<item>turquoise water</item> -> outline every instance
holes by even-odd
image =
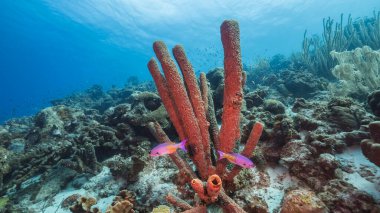
[[[9,118],[32,114],[49,105],[49,101],[89,87],[94,84],[99,84],[106,88],[115,85],[122,87],[130,76],[137,76],[141,81],[150,79],[146,65],[147,61],[154,55],[151,46],[156,39],[164,40],[170,47],[178,43],[183,44],[196,71],[206,71],[222,64],[222,57],[219,27],[224,19],[235,19],[239,21],[241,30],[241,42],[244,64],[252,64],[259,57],[271,56],[278,53],[288,55],[294,51],[299,51],[305,29],[311,34],[322,32],[322,19],[329,16],[338,20],[341,13],[347,14],[351,13],[353,17],[371,16],[373,10],[380,10],[379,0],[356,1],[358,0],[306,1],[299,0],[257,1],[185,1],[174,3],[170,1],[104,1],[88,0],[84,1],[70,0],[61,1],[47,0],[1,0],[0,8],[0,123]]]

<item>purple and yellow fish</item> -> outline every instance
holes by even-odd
[[[183,151],[187,152],[187,150],[185,146],[187,141],[187,139],[185,139],[178,143],[168,142],[160,144],[153,148],[150,153],[150,156],[154,157],[163,155],[167,154],[171,154],[177,151],[178,148],[182,149]]]
[[[230,162],[234,164],[238,165],[245,168],[253,168],[254,166],[253,162],[248,158],[242,155],[235,153],[225,153],[221,151],[218,150],[219,155],[219,159],[218,160],[225,158]]]

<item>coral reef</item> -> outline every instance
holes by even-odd
[[[367,98],[367,102],[371,109],[373,114],[376,116],[380,117],[380,90],[374,90]]]
[[[352,101],[352,99],[346,98],[334,98],[328,103],[327,107],[328,111],[322,116],[325,116],[328,121],[334,124],[334,126],[339,127],[339,128],[344,130],[345,131],[350,131],[354,130],[359,129],[365,113],[360,106],[359,106]]]
[[[135,192],[137,198],[135,202],[135,210],[151,210],[153,206],[157,206],[166,202],[165,199],[168,193],[172,193],[173,195],[177,195],[179,190],[175,184],[173,183],[176,178],[177,170],[174,165],[170,161],[170,159],[164,158],[159,159],[151,159],[148,166],[144,167],[143,171],[139,173],[137,181],[132,185],[128,186],[128,190]],[[186,178],[184,177],[178,177],[181,178]]]
[[[274,56],[271,61],[267,62],[266,60],[260,60],[253,69],[247,69],[247,86],[251,89],[259,89],[263,86],[274,88],[283,96],[288,96],[298,98],[311,98],[317,94],[322,90],[327,89],[328,82],[323,78],[317,75],[312,73],[305,67],[300,67],[291,59],[281,59],[286,61],[286,63],[277,61],[276,56]]]
[[[369,124],[369,128],[370,134],[372,139],[365,139],[361,141],[361,147],[364,155],[372,162],[378,166],[380,166],[380,121],[376,121],[378,122],[373,122]]]
[[[302,213],[306,212],[315,213],[327,213],[328,211],[325,205],[312,191],[305,189],[295,189],[297,190],[292,190],[287,193],[284,198],[283,204],[281,208],[281,213]]]
[[[308,98],[312,97],[318,92],[327,88],[327,84],[326,80],[309,72],[305,71],[301,72],[293,69],[294,70],[286,70],[278,74],[278,81],[277,90],[285,96],[287,95],[291,95],[295,97],[299,97]]]
[[[111,99],[127,101],[125,110],[119,117],[110,112],[111,108],[106,110],[101,114],[90,105],[83,105],[82,101],[88,96],[94,96],[93,91],[87,95],[88,91],[74,101],[71,96],[62,100],[69,105],[59,105],[46,108],[32,118],[17,119],[9,121],[4,125],[0,127],[0,135],[3,139],[1,144],[8,149],[0,149],[4,160],[1,164],[0,176],[2,193],[9,194],[14,207],[18,205],[32,188],[34,192],[30,194],[37,203],[49,194],[57,193],[75,177],[85,174],[94,175],[99,172],[102,164],[110,166],[115,177],[122,177],[131,182],[136,181],[139,172],[143,170],[150,147],[150,143],[147,137],[142,134],[144,131],[150,133],[145,127],[143,113],[154,112],[161,104],[158,96],[148,92],[131,92],[129,96],[135,95],[128,99],[122,91],[113,89],[106,94],[113,92]],[[147,121],[157,120],[163,124],[167,123],[165,110],[162,117],[154,117]],[[118,162],[112,161],[112,156],[119,156],[124,161]],[[60,179],[53,178],[58,168],[61,172]],[[137,119],[122,119],[132,117]],[[143,111],[137,114],[138,109]],[[172,127],[168,126],[169,132]],[[134,122],[136,120],[141,122]]]
[[[92,206],[96,204],[96,199],[92,197],[80,197],[74,205],[70,207],[70,211],[74,213],[83,213],[81,212],[90,213],[96,213],[100,211],[96,208],[92,209]]]
[[[149,84],[140,84],[136,86],[128,86],[124,88],[120,89],[114,87],[110,90],[104,93],[102,86],[98,85],[94,85],[83,93],[77,93],[71,96],[61,99],[51,101],[53,106],[62,105],[68,106],[74,108],[80,108],[96,110],[102,113],[110,107],[113,106],[124,103],[127,98],[129,98],[132,93],[136,91],[144,91],[148,92],[153,90],[152,89]]]
[[[123,190],[119,192],[119,193],[113,200],[112,204],[106,209],[105,213],[134,213],[135,211],[133,210],[134,196],[132,193],[126,190]]]
[[[268,99],[264,101],[264,108],[265,110],[270,112],[276,115],[277,114],[281,114],[285,113],[285,108],[284,104],[283,104],[279,101],[271,99]]]
[[[352,185],[342,180],[335,179],[331,181],[323,187],[323,189],[318,195],[323,202],[325,203],[328,208],[338,210],[342,212],[376,212],[380,210],[378,205],[374,204],[373,198],[364,192],[356,190]]]
[[[60,105],[44,109],[33,118],[12,120],[0,127],[0,135],[3,139],[1,169],[3,176],[3,189],[8,199],[5,210],[37,212],[41,209],[51,210],[60,209],[67,210],[81,197],[94,197],[98,202],[91,208],[103,212],[117,199],[119,203],[114,209],[131,203],[135,212],[151,212],[153,208],[161,204],[173,204],[172,210],[193,212],[211,210],[219,211],[223,209],[236,210],[235,205],[247,212],[271,212],[285,209],[285,198],[290,191],[301,187],[313,192],[324,204],[329,211],[333,211],[358,209],[362,211],[376,208],[376,188],[366,190],[365,186],[370,183],[374,185],[379,174],[370,166],[353,169],[352,164],[341,160],[337,153],[345,154],[346,146],[357,146],[361,140],[370,138],[367,125],[376,119],[353,99],[322,96],[315,99],[296,99],[292,102],[287,101],[273,88],[262,87],[243,96],[239,125],[239,129],[241,136],[233,150],[245,153],[252,159],[257,167],[249,170],[227,165],[224,175],[219,175],[223,186],[217,191],[209,190],[207,180],[212,174],[203,179],[187,156],[180,153],[157,159],[148,158],[148,152],[154,144],[150,142],[154,136],[159,142],[177,138],[178,130],[174,129],[174,124],[165,116],[133,122],[144,117],[144,113],[153,112],[166,104],[153,93],[141,91],[131,93],[124,103],[113,106],[101,113],[93,109],[76,108]],[[223,112],[222,108],[214,108],[212,95],[217,86],[203,77],[200,81],[200,96],[203,103],[208,102],[204,109],[209,128],[211,165],[214,166],[216,158],[214,151],[215,146],[220,146],[218,122],[217,114]],[[278,115],[271,113],[264,103],[272,100],[281,100],[283,111]],[[114,197],[115,193],[125,188],[134,193],[132,201],[124,202],[123,196]],[[360,175],[367,181],[363,186],[353,184],[355,180],[346,178],[351,176]],[[343,196],[355,197],[359,196],[360,204],[354,205],[344,201]],[[252,141],[257,141],[261,127],[257,120],[266,125],[259,143],[256,147]],[[343,190],[342,194],[334,195],[335,189]],[[73,187],[74,191],[64,194],[68,187]],[[23,162],[17,165],[15,159],[19,159]],[[193,179],[196,184],[192,188],[191,183]],[[176,168],[171,162],[175,162]]]

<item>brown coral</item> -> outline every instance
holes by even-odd
[[[106,213],[134,213],[133,206],[133,204],[127,200],[123,200],[125,201],[118,202],[114,205],[107,208]]]
[[[74,205],[69,208],[71,212],[76,213],[92,213],[99,212],[99,210],[97,208],[91,209],[93,205],[95,205],[97,201],[96,200],[95,198],[91,197],[87,197],[81,196],[83,197],[79,197],[77,201]]]
[[[326,213],[329,211],[328,210],[324,203],[311,191],[304,189],[296,189],[298,190],[293,190],[287,193],[284,199],[282,207],[280,212],[283,213],[301,213],[305,212],[314,213]]]
[[[371,137],[373,139],[366,139],[362,140],[361,145],[362,151],[365,156],[372,162],[378,166],[380,166],[380,121],[376,121],[378,122],[373,122],[369,124],[369,128]]]

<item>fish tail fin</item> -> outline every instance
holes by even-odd
[[[182,140],[179,144],[179,148],[186,152],[187,152],[186,145],[187,139]]]
[[[220,160],[226,157],[224,155],[226,154],[223,152],[218,150],[217,153],[218,151],[219,156],[218,160]]]

